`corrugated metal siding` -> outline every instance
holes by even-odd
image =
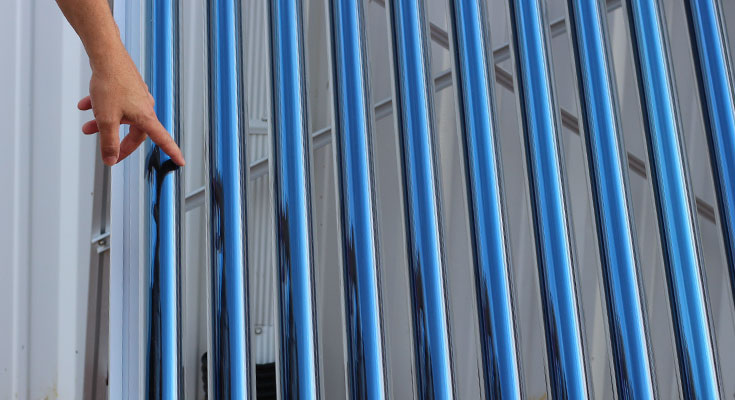
[[[262,121],[267,121],[270,106],[267,101],[268,97],[268,82],[267,77],[268,57],[256,57],[255,55],[267,55],[267,28],[266,1],[259,1],[243,0],[243,19],[244,27],[243,31],[245,50],[244,70],[247,94],[249,115],[251,120]]]
[[[253,329],[251,333],[254,361],[259,364],[275,362],[277,349],[275,277],[275,270],[273,260],[273,212],[270,198],[271,184],[268,173],[268,157],[270,153],[271,141],[268,134],[269,98],[268,92],[267,21],[267,2],[259,1],[243,1],[245,44],[245,57],[244,68],[250,124],[248,139],[248,162],[251,166],[250,174],[248,218],[248,235],[250,279],[251,316]]]
[[[267,159],[270,153],[270,149],[271,145],[270,138],[267,133],[267,125],[261,126],[255,124],[251,121],[250,133],[248,136],[248,152],[249,162],[251,166],[252,173],[257,176],[268,172],[268,168]],[[255,130],[263,130],[266,132],[260,133]],[[256,179],[254,177],[250,179]]]
[[[275,315],[276,297],[274,292],[275,288],[275,270],[273,266],[272,225],[272,215],[270,201],[270,181],[267,174],[266,175],[253,179],[249,188],[249,241],[250,294],[252,307],[251,316],[254,329],[254,339],[252,343],[255,347],[253,353],[256,363],[267,363],[276,361],[275,324]],[[262,333],[258,333],[260,328]]]

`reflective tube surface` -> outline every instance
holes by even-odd
[[[302,4],[301,0],[271,0],[269,6],[271,70],[272,162],[273,197],[275,213],[276,263],[278,270],[280,349],[280,377],[281,399],[315,399],[319,396],[316,345],[317,341],[314,311],[309,172],[308,133],[304,63]]]
[[[695,223],[685,168],[680,134],[676,116],[674,95],[663,34],[663,25],[659,15],[660,9],[657,0],[627,0],[632,36],[637,55],[636,59],[641,97],[647,124],[646,132],[664,255],[667,272],[670,301],[673,315],[683,394],[685,398],[718,399],[719,394],[705,305],[704,290],[700,272],[700,262],[696,245]]]
[[[728,63],[727,42],[721,11],[716,0],[688,0],[687,7],[690,25],[694,34],[692,40],[695,55],[698,59],[697,67],[700,87],[702,92],[703,109],[709,134],[710,150],[717,191],[722,228],[729,265],[733,296],[735,300],[735,99],[735,89],[731,67]]]
[[[179,175],[178,168],[171,159],[149,140],[147,146],[146,172],[147,222],[148,308],[146,312],[146,385],[145,394],[148,399],[178,399],[183,397],[183,367],[181,359],[181,285],[179,216],[180,212]],[[178,119],[178,5],[176,0],[148,0],[147,49],[148,71],[148,84],[155,101],[155,111],[162,124],[173,136],[177,143],[179,138]]]
[[[580,320],[577,307],[569,228],[566,214],[561,157],[560,127],[556,112],[552,84],[551,61],[547,47],[547,32],[541,8],[541,0],[510,0],[513,27],[520,100],[525,134],[526,157],[530,184],[542,301],[544,312],[545,332],[552,397],[578,399],[587,397],[586,376],[583,355]]]
[[[207,356],[211,363],[211,379],[209,384],[212,388],[213,399],[248,399],[250,392],[249,338],[246,215],[246,173],[248,166],[246,162],[246,117],[242,73],[242,46],[240,0],[209,0],[207,4],[209,81],[209,129],[208,146],[210,207],[209,211],[210,257],[210,288],[211,348]]]
[[[330,0],[329,7],[334,94],[335,140],[341,214],[342,253],[344,269],[345,305],[347,328],[349,391],[352,399],[381,399],[385,397],[384,369],[378,278],[377,240],[375,224],[371,135],[372,129],[367,62],[363,7],[362,0]]]
[[[483,357],[485,391],[488,398],[501,399],[521,398],[516,339],[511,300],[509,261],[505,241],[505,229],[502,213],[498,150],[495,134],[492,70],[492,54],[486,46],[489,41],[483,2],[479,0],[451,0],[449,8],[453,42],[455,69],[461,126],[463,134],[471,215],[475,272],[481,342]]]
[[[449,335],[445,301],[443,261],[438,203],[439,189],[436,164],[433,112],[433,88],[427,43],[426,20],[423,0],[392,0],[388,11],[390,16],[393,51],[394,88],[397,124],[399,132],[406,213],[406,228],[409,271],[413,309],[414,343],[416,362],[416,376],[418,399],[453,399],[453,389],[449,342]]]
[[[596,214],[598,234],[606,295],[610,334],[619,397],[629,399],[653,399],[654,393],[639,284],[632,226],[632,214],[628,206],[626,187],[627,161],[620,135],[620,126],[617,119],[614,88],[605,46],[607,42],[604,25],[606,11],[597,0],[569,0],[568,4],[578,72],[581,81],[580,88],[587,147]]]

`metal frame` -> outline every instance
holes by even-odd
[[[140,366],[142,366],[141,329],[141,302],[142,284],[141,280],[142,254],[141,250],[144,245],[143,227],[140,209],[143,203],[142,166],[143,153],[139,151],[131,154],[123,163],[111,169],[110,224],[110,305],[108,392],[109,400],[119,400],[141,397],[143,389],[140,383]],[[134,61],[140,68],[145,58],[143,53],[142,10],[144,6],[141,0],[115,1],[113,11],[126,48]]]

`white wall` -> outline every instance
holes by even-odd
[[[84,370],[88,291],[92,231],[96,139],[80,134],[80,124],[91,117],[76,110],[76,102],[85,94],[89,76],[89,68],[77,36],[67,24],[54,2],[49,0],[0,0],[0,55],[0,119],[3,123],[0,135],[0,280],[0,399],[81,399]]]

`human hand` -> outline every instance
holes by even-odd
[[[101,155],[105,164],[111,166],[121,161],[138,148],[148,135],[177,165],[185,165],[183,154],[171,136],[162,125],[155,114],[153,98],[124,47],[120,46],[116,49],[109,49],[106,55],[98,60],[90,58],[93,73],[90,82],[90,95],[79,101],[78,106],[80,110],[93,110],[95,119],[83,124],[82,132],[88,135],[100,132]],[[130,124],[130,131],[121,144],[119,136],[119,124]]]

